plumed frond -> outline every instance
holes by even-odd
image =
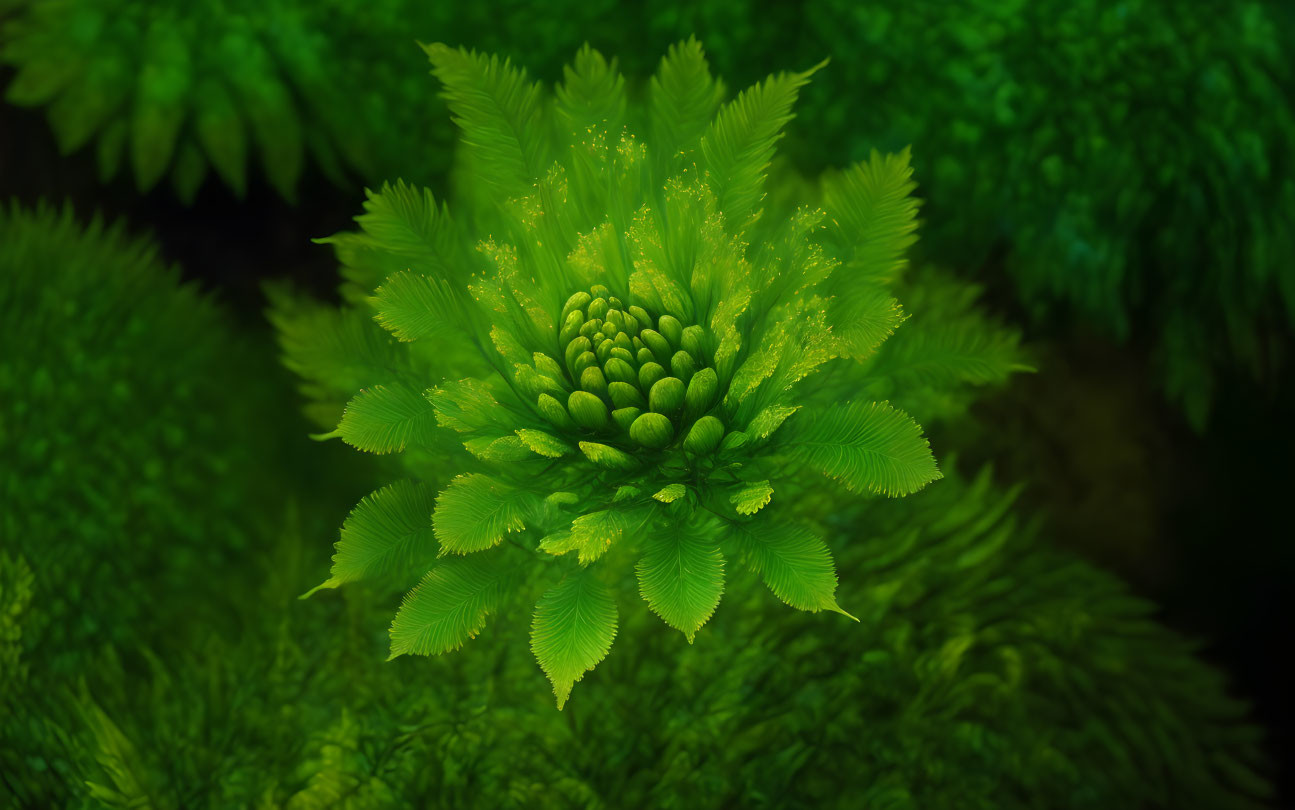
[[[398,180],[394,184],[384,183],[378,192],[367,190],[363,213],[354,219],[361,228],[367,247],[384,253],[415,273],[449,279],[460,278],[465,274],[462,235],[444,204],[438,206],[430,190],[422,189]],[[326,243],[334,242],[334,238],[319,240]]]
[[[432,517],[435,504],[435,489],[425,484],[406,480],[394,483],[367,496],[356,506],[343,524],[329,579],[305,595],[309,596],[319,589],[336,588],[348,582],[408,572],[418,564],[432,560],[437,552],[432,525]]]
[[[531,647],[538,662],[553,685],[558,710],[563,708],[574,684],[607,656],[617,632],[617,611],[609,588],[586,568],[572,572],[558,585],[546,592],[536,605],[531,632]]]
[[[501,194],[515,194],[525,190],[546,170],[549,151],[548,130],[543,121],[542,90],[539,84],[529,82],[524,71],[513,67],[508,61],[437,43],[424,47],[434,67],[433,73],[444,85],[443,94],[462,133],[462,145],[470,156],[480,180]]]
[[[908,415],[886,403],[858,402],[800,411],[778,438],[779,448],[816,470],[837,480],[853,492],[872,492],[893,497],[910,494],[941,477],[928,444],[920,428]]]
[[[654,147],[663,159],[672,159],[680,152],[694,149],[720,106],[725,93],[722,81],[712,77],[701,44],[693,37],[686,42],[671,46],[649,85],[649,114]]]
[[[399,452],[412,445],[427,445],[435,443],[436,412],[430,402],[419,392],[401,383],[393,383],[362,390],[348,404],[337,429],[338,435],[348,444],[366,452],[381,453]]]
[[[707,129],[701,141],[701,150],[709,183],[731,228],[743,228],[762,198],[765,175],[777,142],[782,136],[782,129],[793,116],[791,112],[801,87],[807,84],[811,75],[823,66],[825,62],[803,73],[780,74],[750,88],[724,107]]]
[[[391,659],[404,654],[435,655],[457,649],[481,631],[488,615],[498,603],[506,570],[501,562],[487,554],[442,559],[404,599],[390,629]]]
[[[793,608],[813,612],[829,610],[843,613],[836,601],[837,576],[831,554],[823,540],[810,529],[802,525],[768,521],[752,521],[731,524],[731,532],[736,537],[743,562],[763,579],[774,595]]]
[[[549,433],[533,429],[517,429],[517,435],[524,445],[536,454],[551,458],[557,458],[571,453],[575,450],[564,441]]]
[[[500,543],[508,533],[525,529],[523,518],[535,500],[534,496],[506,485],[484,474],[471,474],[458,477],[437,497],[433,520],[436,537],[444,553],[465,554],[484,550]]]
[[[691,644],[697,631],[709,619],[718,605],[724,589],[724,560],[711,527],[690,522],[670,521],[653,529],[642,545],[643,552],[636,569],[642,596],[652,610],[668,624],[684,633]]]
[[[452,338],[462,335],[465,319],[458,300],[445,280],[405,271],[392,276],[375,291],[374,304],[377,311],[376,320],[400,340],[411,341],[432,337]]]
[[[624,77],[617,71],[615,57],[610,62],[587,44],[576,54],[574,65],[563,67],[564,82],[555,89],[556,102],[555,107],[558,117],[569,133],[577,137],[585,137],[593,126],[608,132],[617,132],[625,120],[627,105]]]
[[[880,155],[874,149],[867,162],[859,162],[839,174],[826,174],[822,181],[823,205],[830,217],[832,236],[839,244],[846,265],[838,275],[844,282],[842,290],[854,290],[853,281],[890,282],[896,278],[905,265],[903,252],[916,241],[916,216],[920,201],[910,195],[917,185],[911,178],[910,149],[896,154]]]

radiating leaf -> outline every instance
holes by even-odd
[[[654,499],[664,503],[671,503],[685,496],[687,492],[686,488],[683,484],[675,483],[666,486],[652,496]]]
[[[459,300],[446,281],[407,271],[403,271],[390,277],[377,289],[372,303],[377,311],[375,320],[402,341],[412,341],[432,337],[462,339],[468,325]]]
[[[832,557],[825,543],[812,530],[800,525],[757,520],[732,526],[744,563],[761,577],[775,595],[793,608],[813,612],[824,610],[842,612],[835,599],[835,591],[838,584]]]
[[[625,92],[625,80],[616,69],[615,57],[609,63],[601,54],[586,43],[576,55],[573,66],[563,67],[564,82],[556,88],[556,112],[571,134],[581,135],[592,125],[609,132],[617,132],[624,120],[627,103]]]
[[[391,645],[390,659],[405,654],[435,655],[457,649],[478,634],[484,626],[487,616],[497,605],[506,571],[504,566],[490,555],[474,555],[467,557],[452,557],[441,560],[403,600],[390,629]]]
[[[436,494],[433,487],[404,479],[364,497],[343,523],[329,579],[303,596],[307,597],[320,589],[335,588],[349,582],[405,572],[421,561],[436,557],[436,547],[432,525],[432,517]]]
[[[917,185],[911,178],[910,151],[907,147],[901,153],[881,156],[874,149],[867,162],[859,162],[839,174],[825,175],[823,179],[823,205],[830,217],[833,235],[840,244],[846,266],[837,272],[838,278],[890,283],[904,267],[903,252],[916,241],[916,216],[920,201],[910,195]]]
[[[706,524],[671,522],[660,527],[648,536],[636,569],[642,597],[648,602],[650,608],[668,624],[684,633],[691,644],[697,631],[710,617],[719,603],[724,587],[723,558],[711,527]]]
[[[854,493],[866,491],[892,496],[907,495],[942,477],[921,428],[908,415],[885,402],[869,403],[858,402],[834,405],[823,409],[803,409],[780,435],[778,448],[805,462],[809,467],[838,480]]]
[[[653,150],[664,158],[673,158],[677,153],[694,147],[713,118],[724,96],[724,84],[712,77],[701,44],[691,36],[687,41],[670,47],[649,85],[649,110]]]
[[[637,468],[640,463],[635,457],[615,448],[600,443],[581,441],[578,448],[593,462],[599,466],[610,469],[629,470]]]
[[[793,74],[782,73],[744,91],[720,111],[702,138],[701,147],[709,182],[718,199],[720,209],[733,229],[740,229],[762,199],[766,172],[783,128],[793,117],[791,110],[797,98],[799,89],[807,84],[810,76],[823,66],[825,61],[807,71]]]
[[[617,611],[610,589],[586,568],[571,573],[559,584],[544,594],[536,605],[531,632],[531,646],[536,659],[553,685],[558,710],[562,709],[569,696],[574,684],[606,657],[617,632]]]
[[[508,533],[525,529],[523,518],[529,506],[538,499],[528,493],[508,486],[484,474],[470,474],[457,477],[437,498],[433,519],[435,535],[443,551],[456,554],[467,554],[489,548],[501,542]]]
[[[338,430],[343,441],[363,451],[378,453],[400,452],[410,445],[433,444],[436,427],[436,411],[422,394],[401,383],[392,383],[363,390],[351,400],[343,414]]]
[[[454,121],[463,131],[461,146],[470,155],[477,179],[497,192],[510,195],[528,188],[548,167],[547,129],[543,124],[542,89],[539,83],[528,82],[525,71],[514,68],[508,61],[436,43],[424,48],[435,68],[433,72],[444,85],[443,95],[454,116]]]

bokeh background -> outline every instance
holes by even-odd
[[[274,358],[262,283],[281,279],[324,300],[336,300],[333,252],[310,241],[349,228],[366,186],[400,176],[444,193],[454,133],[417,41],[461,44],[509,56],[551,84],[583,41],[618,59],[627,76],[647,76],[670,44],[695,33],[732,92],[774,71],[833,60],[804,92],[782,151],[805,174],[911,144],[924,217],[915,257],[985,285],[984,306],[1022,329],[1039,367],[976,404],[972,431],[932,440],[956,445],[969,470],[990,461],[1001,484],[1024,483],[1020,502],[1046,516],[1051,540],[1118,575],[1160,606],[1163,623],[1203,642],[1200,655],[1223,670],[1267,733],[1281,807],[1292,800],[1293,714],[1289,646],[1295,572],[1288,505],[1295,486],[1295,386],[1288,357],[1295,297],[1295,13],[1286,2],[1124,0],[931,2],[645,3],[324,3],[24,2],[0,3],[0,88],[0,199],[70,201],[83,217],[97,211],[155,237],[164,259],[223,304],[245,340]],[[239,154],[200,174],[183,166],[187,149],[201,153],[203,105],[213,97],[197,81],[252,67],[261,53],[267,74],[228,82],[275,82],[282,94],[242,103]],[[278,380],[271,404],[284,428],[272,450],[310,481],[310,471],[359,464],[337,448],[309,443],[288,373],[265,361],[258,373]],[[349,475],[314,474],[321,526],[335,526],[369,486],[363,468]],[[332,537],[323,532],[305,538],[303,587],[321,579]],[[37,75],[45,61],[70,59],[93,81]],[[188,59],[186,84],[177,89],[149,75]],[[115,174],[105,172],[104,140],[126,138]],[[118,119],[148,135],[112,134]],[[273,140],[285,126],[299,133],[298,142]],[[216,45],[232,19],[241,36]]]

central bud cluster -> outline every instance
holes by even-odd
[[[719,399],[719,380],[715,370],[706,363],[703,328],[696,325],[685,326],[669,313],[656,318],[638,305],[626,306],[605,287],[596,285],[571,296],[561,310],[559,344],[563,349],[562,364],[549,357],[540,372],[556,384],[538,396],[538,408],[554,425],[569,430],[579,429],[628,438],[629,444],[658,451],[678,442],[690,453],[703,454],[713,451],[723,437],[724,425],[708,412]]]

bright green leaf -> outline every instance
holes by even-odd
[[[761,578],[777,597],[795,609],[813,612],[828,610],[842,612],[835,599],[835,591],[838,584],[832,557],[825,543],[813,532],[804,526],[763,521],[753,521],[748,523],[734,524],[733,528],[744,563]]]
[[[691,644],[697,631],[712,615],[722,596],[724,585],[723,558],[710,525],[670,522],[651,534],[643,545],[643,553],[636,569],[642,597],[648,602],[650,608],[668,624],[683,632]]]
[[[544,594],[536,605],[531,631],[531,646],[536,659],[553,685],[558,710],[562,709],[569,696],[574,684],[606,657],[617,632],[617,611],[610,590],[588,570],[579,570],[571,573],[558,585]]]
[[[756,513],[770,502],[774,490],[768,480],[745,484],[730,496],[730,503],[733,504],[738,514],[743,515],[751,515]]]
[[[348,404],[338,427],[339,434],[346,443],[364,451],[378,453],[400,452],[412,444],[419,445],[432,443],[436,424],[436,411],[422,394],[400,383],[387,384],[360,391]]]
[[[390,659],[405,654],[435,655],[457,649],[478,634],[484,626],[487,615],[497,606],[506,569],[497,560],[485,554],[467,557],[452,557],[443,560],[427,574],[416,588],[406,595],[390,629],[391,645]]]
[[[443,552],[466,554],[490,548],[503,540],[506,534],[525,529],[523,518],[534,496],[506,485],[484,474],[472,474],[456,477],[437,499],[433,519],[434,530]]]

